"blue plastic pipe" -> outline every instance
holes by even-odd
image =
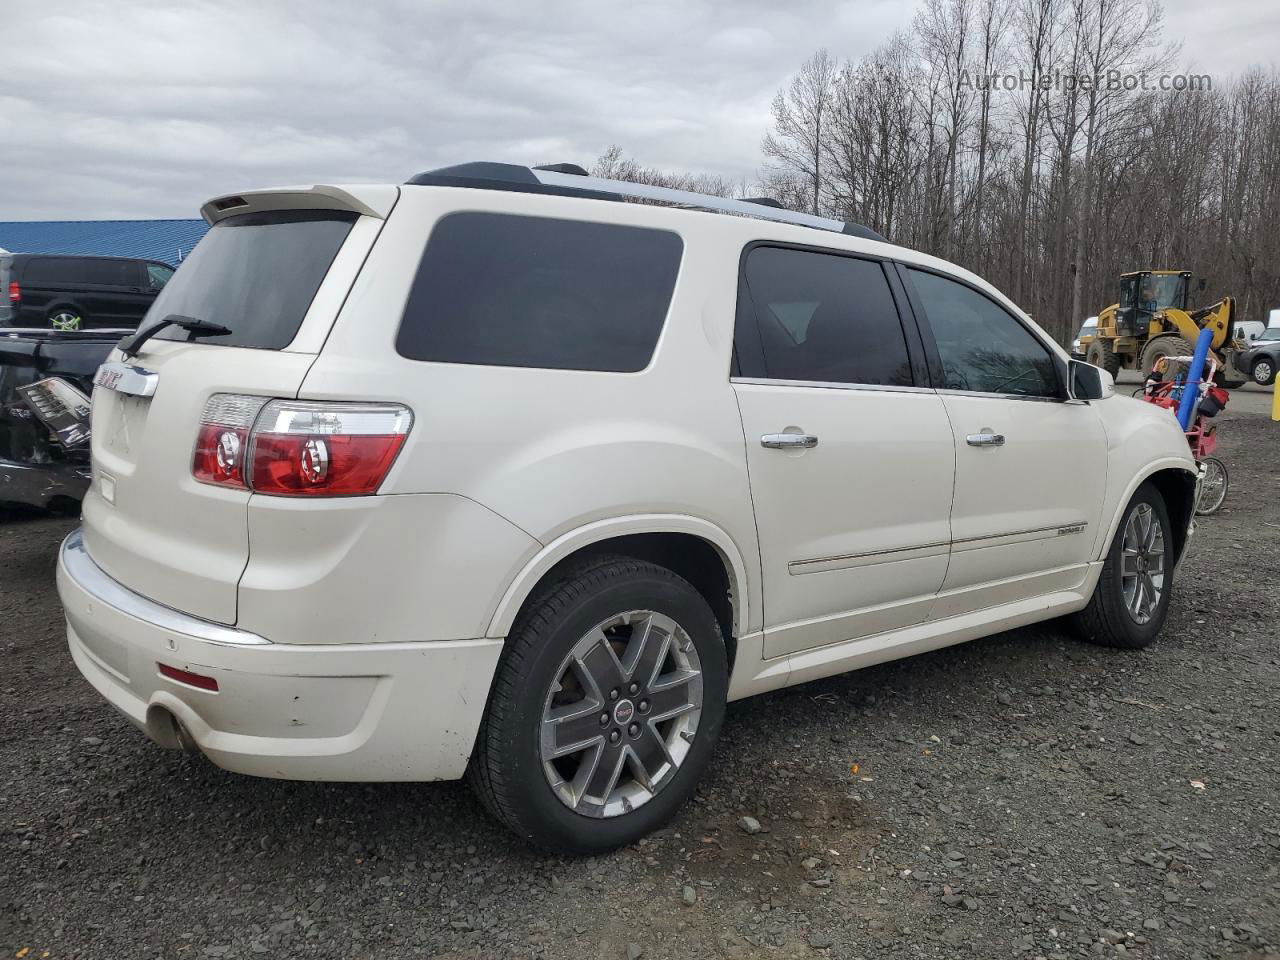
[[[1189,428],[1198,402],[1201,380],[1207,357],[1213,337],[1213,330],[1203,329],[1198,337],[1192,361],[1183,390],[1177,416],[1178,422],[1185,433]]]

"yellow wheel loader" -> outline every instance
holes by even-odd
[[[1237,349],[1234,326],[1234,298],[1227,297],[1207,307],[1192,312],[1187,309],[1192,274],[1188,271],[1157,270],[1121,274],[1119,302],[1099,312],[1096,330],[1080,336],[1080,345],[1088,362],[1105,369],[1114,377],[1122,369],[1138,369],[1147,377],[1161,357],[1190,355],[1202,329],[1213,330],[1212,351],[1223,366],[1217,376],[1221,386],[1236,387],[1246,382],[1248,378],[1235,367],[1234,360]]]

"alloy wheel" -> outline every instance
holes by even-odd
[[[65,331],[75,331],[80,329],[82,320],[79,315],[68,311],[61,311],[50,316],[51,325],[54,330]]]
[[[1130,514],[1126,523],[1122,542],[1121,585],[1126,608],[1131,618],[1140,626],[1150,622],[1159,606],[1165,588],[1165,538],[1159,518],[1150,504],[1141,501]]]
[[[634,610],[611,617],[592,628],[574,646],[560,666],[546,698],[541,723],[541,759],[545,775],[557,798],[573,812],[596,819],[625,815],[654,797],[671,781],[688,754],[697,732],[703,697],[702,670],[696,647],[686,631],[670,617],[649,610]]]
[[[1274,374],[1274,370],[1270,361],[1266,360],[1260,360],[1253,366],[1253,377],[1256,383],[1266,386],[1270,383]]]

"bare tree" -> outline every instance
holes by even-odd
[[[778,92],[772,104],[774,131],[764,137],[762,148],[765,156],[783,170],[799,174],[810,187],[810,213],[819,214],[823,179],[823,157],[838,71],[837,65],[825,49],[820,49],[804,63],[787,88]]]

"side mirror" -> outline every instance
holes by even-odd
[[[1110,374],[1103,369],[1081,361],[1071,360],[1068,365],[1068,390],[1070,399],[1079,401],[1102,400],[1114,395],[1114,380]]]

